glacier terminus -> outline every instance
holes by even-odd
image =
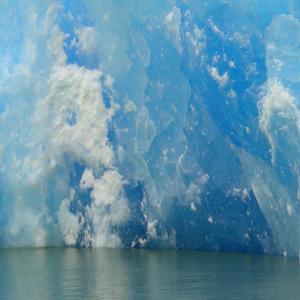
[[[34,247],[59,246],[125,248],[165,248],[244,252],[299,256],[300,241],[300,2],[296,0],[153,0],[149,1],[129,0],[43,0],[1,0],[0,8],[0,247]]]

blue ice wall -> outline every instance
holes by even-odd
[[[300,4],[295,0],[276,1],[230,0],[195,1],[157,0],[149,1],[127,0],[97,1],[61,0],[47,1],[3,0],[0,6],[0,246],[56,246],[60,245],[86,247],[152,247],[254,252],[288,255],[298,255],[300,247],[300,113],[299,109],[300,73]]]

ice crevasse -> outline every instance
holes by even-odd
[[[0,247],[47,246],[168,248],[252,252],[295,256],[299,254],[300,244],[300,5],[296,0],[273,1],[200,0],[157,0],[149,1],[127,0],[98,1],[92,0],[15,1],[2,0],[0,6]]]

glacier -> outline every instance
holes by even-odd
[[[165,248],[247,252],[298,256],[300,248],[300,2],[295,0],[265,0],[154,0],[150,1],[128,0],[26,0],[1,0],[0,6],[0,247],[43,247],[47,246]]]

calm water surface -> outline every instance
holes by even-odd
[[[287,259],[276,257],[254,256],[234,254],[203,253],[199,252],[127,250],[79,249],[6,249],[0,251],[0,299],[28,299],[32,300],[65,299],[192,299],[300,299],[300,266],[297,259]]]

